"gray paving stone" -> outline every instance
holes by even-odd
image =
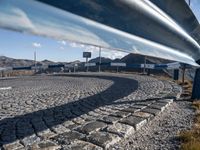
[[[156,101],[146,101],[144,102],[137,102],[136,105],[141,105],[148,106],[155,102]]]
[[[75,123],[73,121],[69,120],[65,121],[61,124],[67,128],[71,125],[74,125]]]
[[[136,109],[143,109],[147,107],[146,105],[142,105],[136,104],[138,105],[132,105],[131,107],[135,108]]]
[[[95,113],[94,111],[91,111],[87,113],[92,116],[97,117],[99,116],[99,113]]]
[[[122,111],[127,112],[134,113],[140,110],[140,109],[132,107],[127,107],[129,108],[126,108],[120,111]]]
[[[6,150],[20,150],[24,149],[24,146],[22,144],[21,145],[19,141],[17,141],[7,144],[3,145],[3,149]]]
[[[53,142],[49,140],[44,140],[46,141],[37,142],[39,143],[34,143],[33,145],[29,146],[29,148],[27,149],[32,150],[57,150],[61,148],[62,147]]]
[[[47,139],[55,136],[56,134],[49,129],[47,127],[47,129],[37,132],[36,134],[40,137],[44,139]]]
[[[81,126],[76,129],[76,130],[81,132],[82,133],[89,134],[93,132],[97,131],[106,127],[108,125],[106,123],[99,121],[92,121],[94,122],[90,122]]]
[[[55,133],[60,134],[66,132],[70,132],[71,130],[67,128],[62,125],[56,125],[51,128]]]
[[[116,143],[120,140],[120,137],[114,134],[112,134],[105,132],[95,132],[91,134],[86,137],[87,141],[88,141],[94,144],[104,148],[107,149],[112,145]]]
[[[119,123],[115,123],[117,124],[110,125],[107,127],[105,131],[108,132],[115,134],[116,134],[121,137],[125,138],[134,133],[135,131],[135,130],[132,126],[125,124]]]
[[[85,138],[85,135],[84,135],[80,133],[75,131],[73,131],[69,132],[63,133],[51,138],[51,140],[58,142],[58,144],[63,145],[69,145],[75,141],[78,140]]]
[[[10,141],[15,141],[16,139],[16,134],[15,129],[11,128],[5,128],[1,134],[1,140],[6,143]]]
[[[136,130],[137,130],[147,123],[147,120],[145,118],[134,116],[129,116],[127,117],[122,119],[120,122],[126,124],[133,126],[135,129]]]
[[[93,110],[97,113],[104,115],[109,115],[111,113],[104,111],[103,111],[99,109],[97,109]]]
[[[78,125],[74,123],[75,124],[68,125],[68,127],[67,128],[71,130],[75,129],[80,125]]]
[[[149,113],[138,111],[140,112],[137,112],[131,115],[135,116],[147,119],[147,121],[151,121],[149,120],[153,119],[154,115],[153,115]]]
[[[97,120],[102,121],[106,123],[112,124],[118,122],[121,118],[109,115],[110,116],[104,116],[104,117]]]
[[[155,115],[154,116],[158,115],[161,111],[160,110],[147,107],[148,108],[146,108],[140,111],[145,112]]]
[[[22,139],[21,142],[22,142],[25,147],[26,145],[26,147],[31,145],[35,143],[40,141],[41,140],[38,136],[34,135],[30,135],[32,136],[28,136]]]
[[[163,99],[156,101],[159,102],[165,102],[170,104],[173,103],[174,100],[172,99]]]
[[[117,112],[110,114],[113,116],[119,117],[123,118],[128,116],[132,114],[129,112],[121,111],[117,111]]]
[[[102,150],[104,149],[100,147],[91,143],[83,141],[78,140],[76,141],[70,145],[66,146],[63,147],[62,150]]]
[[[156,102],[152,104],[153,106],[154,104],[157,105],[166,107],[170,104],[166,102]],[[151,105],[150,105],[150,106],[151,106]]]
[[[99,116],[93,116],[86,114],[82,114],[84,115],[79,116],[85,120],[85,122],[89,122],[94,120],[102,116],[99,114],[97,115]]]
[[[160,105],[156,103],[151,105],[150,104],[149,108],[157,109],[161,111],[161,112],[164,111],[165,107],[166,109],[167,104],[163,105]]]
[[[80,117],[77,117],[75,118],[71,121],[75,122],[75,123],[80,125],[85,123],[85,120],[84,119]]]

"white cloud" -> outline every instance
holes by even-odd
[[[91,53],[98,52],[99,51],[99,47],[93,46],[91,45],[89,46],[90,45],[86,46],[84,51],[93,52]]]
[[[10,27],[15,29],[19,29],[19,28],[28,30],[32,30],[33,31],[35,27],[34,26],[30,19],[29,18],[26,14],[25,12],[20,9],[11,7],[7,8],[8,9],[10,10],[10,13],[7,13],[7,11],[5,7],[4,9],[2,5],[0,8],[1,11],[0,16],[0,18],[1,26],[6,27]]]
[[[66,41],[62,40],[63,41],[58,41],[58,43],[62,45],[66,45],[67,44]]]
[[[102,56],[105,57],[112,59],[121,58],[125,56],[126,54],[127,56],[127,53],[118,51],[110,50],[106,50],[102,51]]]
[[[62,50],[66,49],[62,46],[59,48]]]
[[[32,43],[33,47],[38,48],[42,47],[41,46],[41,44],[36,42]]]
[[[86,45],[78,43],[73,42],[69,44],[71,45],[69,46],[76,48],[82,48],[86,47]]]
[[[102,57],[104,57],[112,59],[121,58],[125,56],[126,54],[127,56],[127,53],[119,51],[104,49],[103,47],[101,53]],[[73,42],[71,43],[70,44],[71,47],[82,48],[85,50],[83,51],[90,52],[91,52],[93,56],[94,55],[99,55],[99,47],[98,47],[91,45],[85,45]]]

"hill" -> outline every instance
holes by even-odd
[[[11,58],[4,56],[0,56],[0,67],[11,67],[26,66],[30,66],[34,64],[34,61],[33,60],[21,59],[17,59]]]
[[[121,58],[121,62],[123,62],[129,64],[143,64],[144,62],[145,56],[134,54],[129,54],[125,56],[126,57]],[[146,57],[146,63],[155,64],[162,64],[169,63],[173,62],[173,61],[161,59],[152,57]]]
[[[101,57],[101,62],[104,63],[108,63],[112,62],[112,59],[107,58],[103,57]],[[97,57],[88,61],[90,62],[88,63],[98,63],[99,61],[99,57]]]

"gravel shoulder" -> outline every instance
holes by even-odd
[[[144,149],[153,150],[160,149],[164,150],[171,149],[179,149],[180,147],[180,142],[178,139],[178,135],[180,131],[185,130],[191,129],[193,123],[194,115],[194,111],[191,107],[191,102],[183,101],[178,101],[173,103],[164,111],[164,112],[154,118],[150,123],[143,127],[138,131],[128,138],[116,144],[113,148],[116,149],[127,149],[131,150],[138,149]]]

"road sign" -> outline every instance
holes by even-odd
[[[85,63],[85,67],[97,66],[96,65],[96,63]]]
[[[181,66],[179,62],[174,62],[176,63],[168,63],[167,65],[167,69],[177,69]]]
[[[83,52],[83,58],[91,58],[91,52]]]
[[[155,68],[155,64],[144,64],[146,65],[142,64],[141,63],[141,68],[145,68],[143,67],[150,69],[154,69]]]
[[[111,63],[111,67],[112,66],[125,67],[126,67],[126,63]]]

